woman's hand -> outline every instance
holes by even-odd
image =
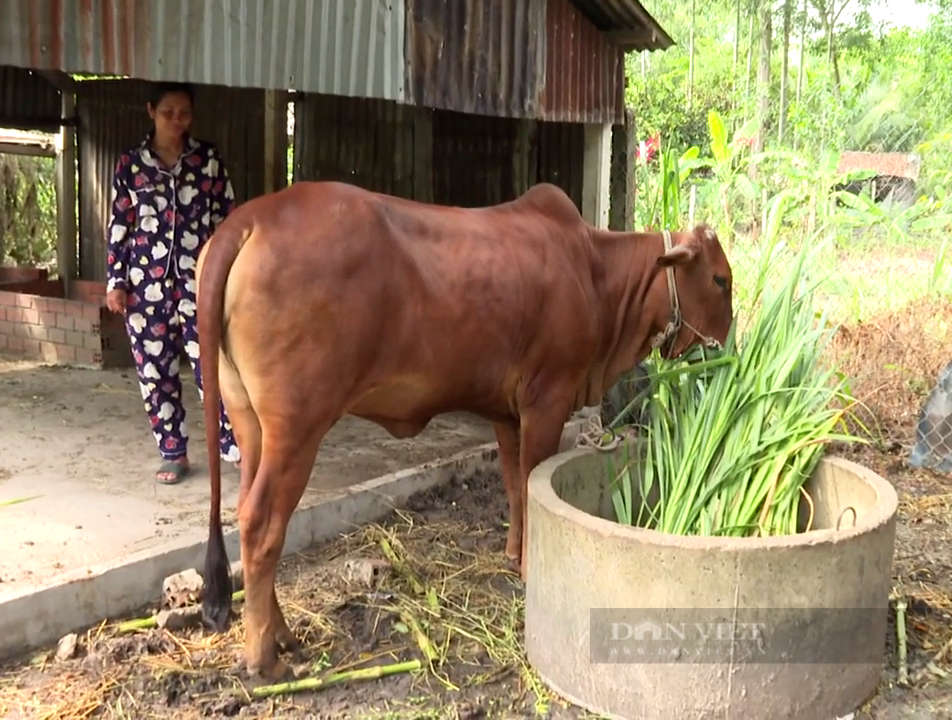
[[[114,289],[106,295],[106,305],[109,310],[115,313],[125,315],[127,302],[127,294],[125,290],[121,289]]]

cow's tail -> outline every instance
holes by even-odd
[[[229,563],[224,543],[221,515],[221,462],[219,446],[219,410],[221,403],[219,379],[219,361],[224,319],[225,288],[230,270],[251,230],[236,223],[219,229],[206,245],[200,276],[198,280],[197,315],[198,335],[200,344],[204,415],[211,488],[209,530],[204,570],[203,617],[205,624],[219,632],[223,632],[229,627],[232,599],[232,583]]]

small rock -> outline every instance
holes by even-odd
[[[189,569],[167,577],[163,580],[162,603],[163,608],[170,609],[180,608],[195,604],[201,600],[202,593],[204,586],[204,581],[197,571],[193,569]]]
[[[342,578],[349,583],[357,583],[369,588],[375,586],[385,570],[389,569],[390,565],[386,560],[375,558],[357,558],[344,561],[341,573]]]
[[[156,616],[156,623],[159,628],[175,631],[199,625],[202,617],[202,610],[200,606],[194,605],[189,607],[173,609],[166,609],[159,612]]]
[[[72,658],[76,655],[78,644],[78,637],[76,633],[70,633],[60,639],[57,648],[55,658],[60,661],[64,661]]]

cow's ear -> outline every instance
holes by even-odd
[[[658,258],[657,264],[662,267],[666,267],[678,265],[686,265],[695,259],[700,251],[700,247],[693,233],[690,238],[684,242],[673,247],[663,255]]]

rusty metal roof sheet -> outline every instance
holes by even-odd
[[[626,51],[663,50],[673,46],[675,42],[638,0],[570,0],[600,31],[606,33],[613,42]]]
[[[843,173],[861,170],[873,171],[882,176],[904,177],[917,182],[920,168],[920,159],[918,155],[892,152],[884,153],[853,151],[843,151],[841,155],[837,169],[837,173]]]
[[[404,95],[404,32],[405,10],[403,0],[96,0],[0,0],[0,64],[79,73],[128,76],[149,80],[173,80],[234,86],[259,87],[402,100]]]

